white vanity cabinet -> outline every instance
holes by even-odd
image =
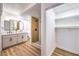
[[[3,35],[2,37],[3,41],[2,39],[3,43],[3,48],[4,48],[8,47],[17,43],[17,39],[16,35]]]
[[[20,33],[18,34],[14,34],[6,35],[2,35],[2,43],[3,41],[2,46],[4,48],[5,48],[19,43],[27,41],[27,38],[26,33]]]

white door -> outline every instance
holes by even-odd
[[[56,42],[55,37],[55,15],[53,9],[50,9],[46,11],[46,55],[51,55],[51,54],[54,50],[56,48],[56,44],[55,40]]]

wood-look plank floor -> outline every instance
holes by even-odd
[[[56,48],[53,54],[51,55],[54,56],[79,56],[76,54],[74,54],[70,52],[63,50],[59,48]]]
[[[24,43],[11,47],[4,50],[0,53],[1,56],[40,56],[41,54],[41,50],[34,46],[32,46],[34,45],[27,42],[25,43]]]

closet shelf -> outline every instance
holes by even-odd
[[[55,26],[55,28],[79,28],[79,26]]]
[[[64,19],[73,18],[79,18],[79,15],[74,15],[66,17],[61,17],[55,18],[55,21],[63,19],[62,20]]]

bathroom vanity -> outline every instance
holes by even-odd
[[[17,44],[24,42],[28,40],[27,35],[27,33],[19,33],[17,34],[12,34],[2,35],[2,47],[3,49],[14,45]]]
[[[24,23],[20,20],[16,20],[10,19],[8,20],[4,20],[4,22],[3,29],[1,30],[3,30],[1,36],[2,34],[1,38],[2,36],[2,47],[3,49],[14,45],[17,44],[24,42],[28,40],[27,36],[28,38],[28,36],[27,32],[23,32],[24,28]]]

